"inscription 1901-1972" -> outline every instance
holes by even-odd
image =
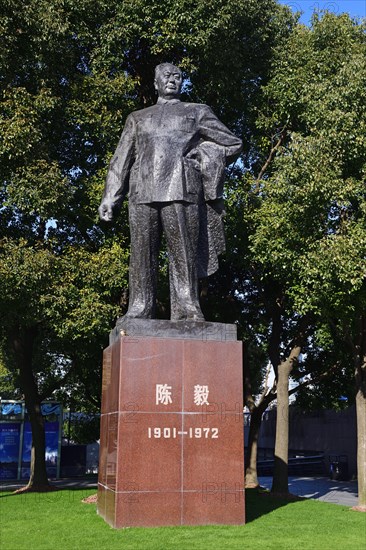
[[[153,439],[162,439],[177,438],[177,436],[187,436],[192,439],[217,439],[219,436],[219,428],[204,428],[198,427],[194,428],[190,427],[189,429],[185,430],[179,430],[174,427],[148,427],[148,438]]]

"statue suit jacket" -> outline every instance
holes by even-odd
[[[128,193],[130,203],[161,203],[175,201],[184,201],[203,205],[208,201],[213,201],[222,197],[225,166],[235,160],[241,152],[242,142],[226,126],[222,124],[207,105],[182,102],[178,99],[166,100],[159,98],[156,105],[131,113],[128,117],[115,153],[111,160],[107,176],[104,197],[109,199],[113,207],[118,206]],[[201,276],[214,272],[217,268],[217,262],[212,258],[223,251],[225,247],[220,213],[207,207],[203,215],[207,217],[208,229],[202,232],[203,245],[207,250],[207,254],[202,254],[203,261],[199,271]],[[213,261],[212,267],[208,266],[210,256]]]

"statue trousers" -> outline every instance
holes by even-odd
[[[199,215],[199,205],[180,201],[174,202],[141,204],[129,203],[129,217],[131,240],[131,250],[129,272],[129,305],[127,316],[138,318],[153,318],[155,313],[157,290],[159,251],[163,232],[166,240],[169,263],[169,276],[171,315],[172,320],[194,319],[203,321],[203,316],[200,308],[198,292],[197,258],[200,220]]]

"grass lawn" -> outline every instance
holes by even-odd
[[[14,495],[7,493],[0,493],[0,547],[9,550],[68,550],[159,549],[163,550],[226,549],[331,550],[366,550],[366,514],[352,511],[347,507],[313,500],[291,501],[281,500],[249,490],[246,497],[247,522],[245,526],[169,527],[163,528],[134,528],[115,530],[109,527],[96,513],[96,505],[81,503],[83,498],[96,492],[92,490],[62,490],[49,493],[33,493]]]

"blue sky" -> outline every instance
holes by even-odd
[[[351,16],[360,17],[366,17],[366,0],[279,0],[280,3],[289,5],[293,11],[300,11],[304,12],[300,20],[303,23],[308,24],[314,10],[321,10],[326,9],[331,12],[338,14],[345,12],[349,13]]]

